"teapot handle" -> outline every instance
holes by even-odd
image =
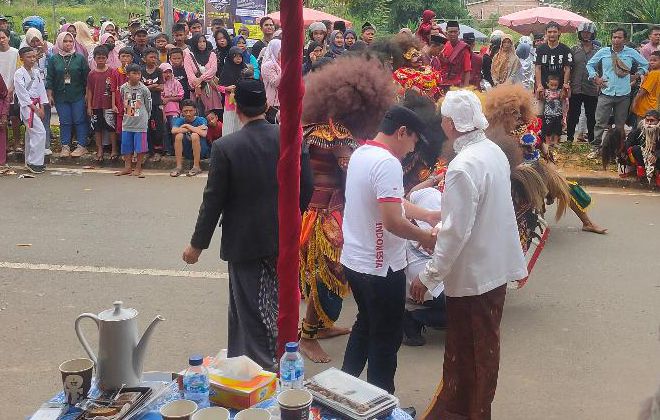
[[[99,318],[95,314],[87,313],[83,313],[76,318],[75,323],[75,330],[80,342],[92,361],[97,365],[97,358],[89,345],[82,332],[80,328],[80,321],[84,318],[89,318],[93,320],[96,324],[98,329],[99,325]]]

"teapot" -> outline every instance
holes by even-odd
[[[114,301],[114,308],[106,310],[97,315],[89,313],[84,313],[78,316],[75,321],[75,331],[83,347],[96,366],[98,385],[103,391],[116,390],[122,387],[134,387],[139,385],[141,381],[146,347],[154,328],[159,322],[164,320],[163,316],[157,315],[147,328],[141,338],[138,336],[137,319],[138,312],[133,308],[122,308],[123,302]],[[94,354],[80,328],[80,321],[85,318],[91,318],[96,324],[99,331],[99,340],[98,357]]]

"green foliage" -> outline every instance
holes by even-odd
[[[451,19],[468,17],[468,12],[461,4],[460,0],[408,0],[404,1],[382,0],[351,0],[348,6],[348,10],[351,14],[363,17],[376,25],[380,33],[385,32],[394,33],[405,26],[409,26],[411,21],[415,23],[413,30],[417,28],[418,23],[422,13],[426,9],[434,10],[438,14],[438,18]]]

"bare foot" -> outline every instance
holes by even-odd
[[[600,234],[606,234],[608,230],[609,229],[603,228],[602,228],[594,224],[590,224],[592,225],[583,225],[582,230],[586,232],[588,232]]]
[[[132,171],[133,170],[127,169],[125,169],[121,171],[117,171],[113,174],[116,176],[131,175]]]
[[[325,352],[318,342],[318,340],[313,340],[301,338],[300,341],[300,350],[302,354],[315,363],[329,363],[331,360],[330,356]]]
[[[344,335],[350,334],[351,329],[342,327],[332,326],[332,327],[320,329],[317,335],[318,339],[326,339]]]

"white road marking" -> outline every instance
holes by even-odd
[[[23,270],[32,270],[51,271],[74,272],[99,273],[118,274],[142,276],[172,277],[206,278],[211,279],[228,279],[228,273],[179,270],[128,268],[109,267],[97,266],[82,266],[66,265],[44,264],[27,263],[5,262],[0,262],[0,268]]]

